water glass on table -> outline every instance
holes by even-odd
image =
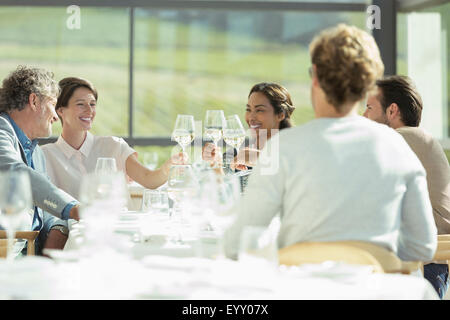
[[[79,199],[81,203],[80,210],[80,220],[85,228],[84,239],[84,243],[92,248],[97,247],[110,247],[114,245],[115,231],[115,225],[126,206],[128,195],[125,178],[122,172],[108,173],[102,172],[83,175],[80,190]]]
[[[146,189],[143,194],[142,211],[151,213],[168,215],[169,207],[168,196],[166,192],[159,190]]]

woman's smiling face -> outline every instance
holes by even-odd
[[[63,126],[70,126],[71,128],[85,131],[90,130],[91,127],[96,114],[96,101],[95,97],[93,93],[90,89],[83,87],[78,87],[73,93],[71,97],[68,102],[68,106],[57,109],[58,114],[62,119]]]
[[[261,92],[253,92],[249,97],[248,102],[246,108],[245,119],[250,129],[258,135],[260,129],[266,129],[268,138],[271,136],[271,129],[279,129],[280,123],[282,120],[282,114],[275,114],[275,109],[271,104],[268,98]]]

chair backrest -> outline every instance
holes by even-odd
[[[360,248],[342,243],[338,242],[300,242],[279,250],[278,254],[279,258],[279,263],[283,265],[296,265],[314,263],[321,263],[327,261],[334,261],[343,262],[351,264],[369,265],[373,267],[375,273],[383,273],[384,271],[381,265],[374,256],[368,252]]]
[[[450,235],[446,234],[447,235],[439,235],[438,238],[437,249],[433,258],[433,261],[447,261],[448,264],[450,261]]]
[[[401,260],[392,252],[387,249],[375,244],[363,241],[337,241],[333,242],[306,242],[298,243],[288,247],[279,250],[280,264],[295,265],[305,263],[320,263],[328,260],[335,261],[340,261],[352,264],[372,265],[374,268],[374,272],[397,273],[410,274],[420,268],[420,262],[406,262]]]
[[[450,234],[441,234],[439,235],[438,236],[438,241],[450,241]]]
[[[35,255],[35,245],[34,240],[38,237],[39,233],[39,231],[17,231],[16,230],[14,239],[22,239],[27,240],[27,255]],[[7,247],[7,241],[4,239],[7,239],[7,235],[5,230],[0,230],[0,258],[4,258],[6,257]]]
[[[382,266],[385,273],[395,273],[410,274],[420,269],[421,263],[420,261],[404,261],[399,258],[396,254],[389,250],[376,244],[364,241],[343,241],[342,243],[360,248],[372,254],[379,262]]]

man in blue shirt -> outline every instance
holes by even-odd
[[[47,137],[51,135],[53,122],[59,120],[55,111],[55,106],[59,92],[59,88],[51,73],[42,69],[20,66],[4,79],[0,91],[0,170],[15,170],[24,169],[28,171],[30,178],[33,200],[35,206],[32,224],[32,230],[39,230],[40,234],[36,246],[37,254],[42,254],[42,248],[63,249],[68,236],[67,221],[70,218],[78,220],[78,202],[64,191],[59,189],[50,182],[46,174],[45,158],[37,143],[37,138]]]

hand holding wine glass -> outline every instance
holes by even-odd
[[[163,173],[167,176],[169,175],[170,169],[172,166],[181,165],[188,165],[189,161],[189,157],[188,154],[181,152],[178,153],[173,155],[161,166]]]
[[[248,170],[248,167],[253,167],[255,166],[260,153],[260,150],[252,148],[246,148],[248,147],[241,149],[234,158],[234,159],[230,164],[230,168],[234,170],[234,169],[241,170]]]

